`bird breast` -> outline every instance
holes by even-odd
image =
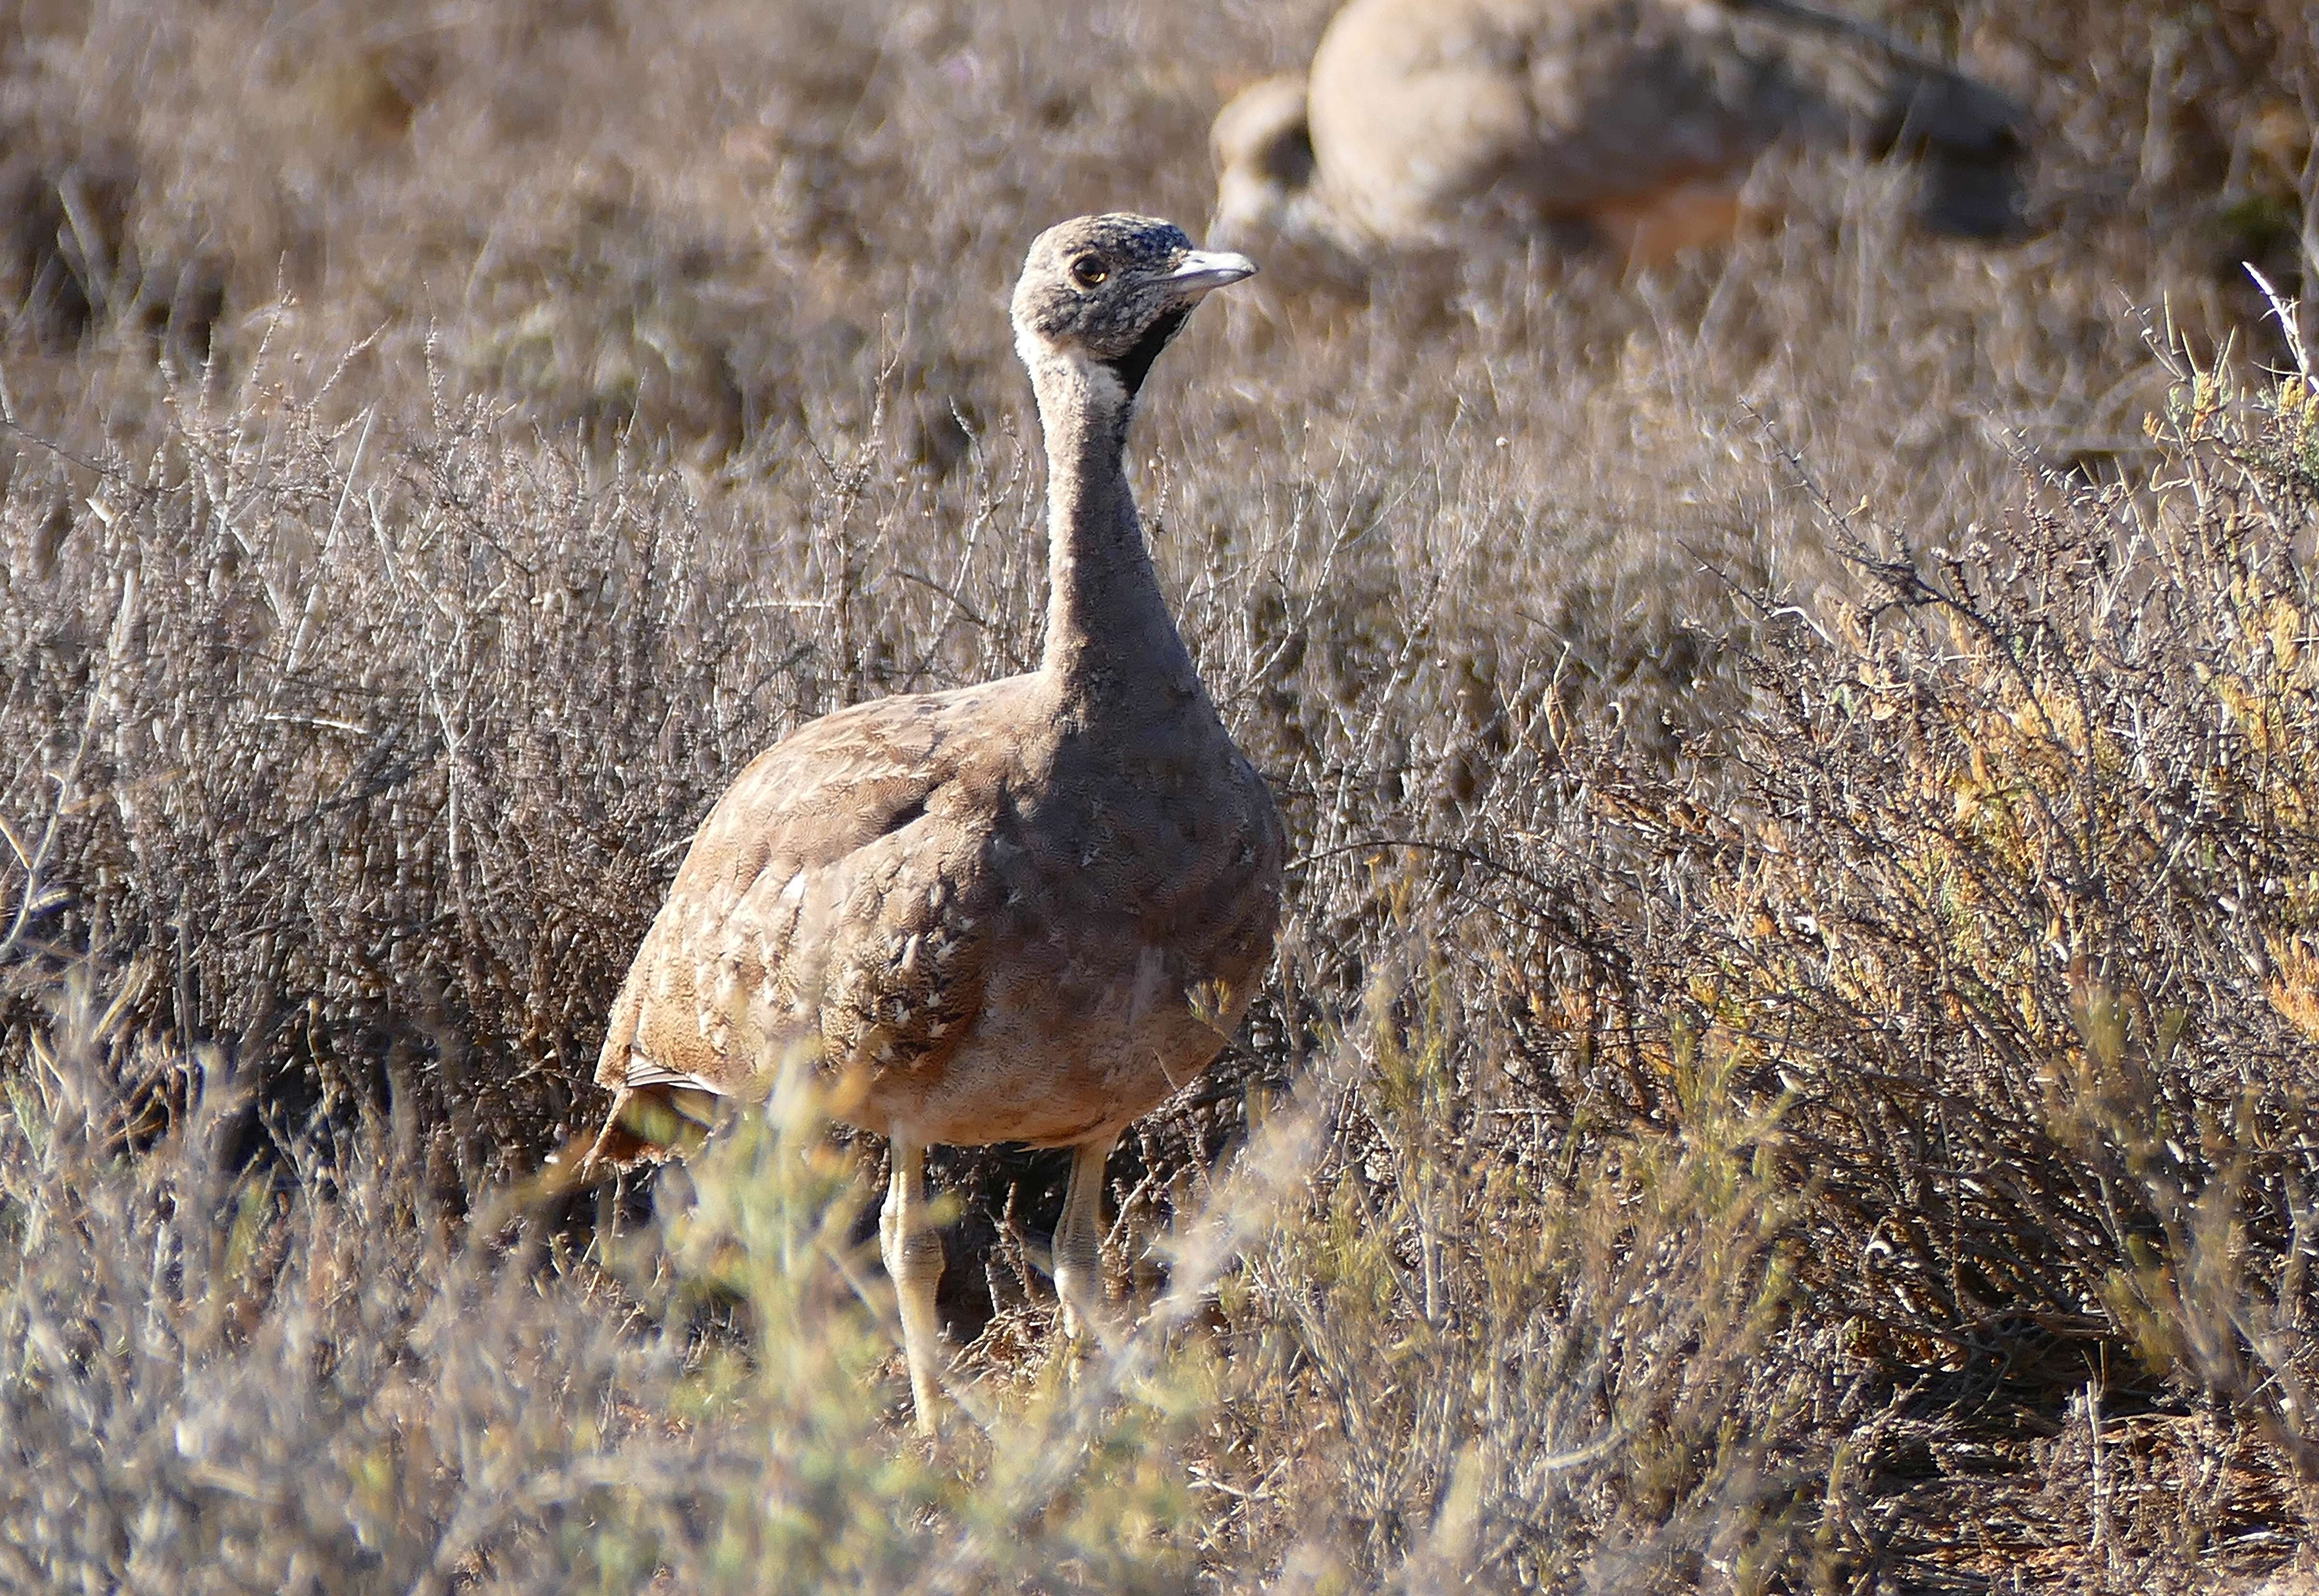
[[[927,1141],[1071,1142],[1139,1114],[1204,1070],[1235,1030],[1268,961],[1277,915],[1282,850],[1279,823],[1263,780],[1241,756],[1124,757],[1065,742],[1035,803],[1024,803],[989,834],[983,856],[990,889],[991,943],[977,1017],[938,1071],[898,1067],[879,1071],[866,1093],[863,1119],[905,1124]]]

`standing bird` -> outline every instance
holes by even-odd
[[[1605,248],[1641,263],[1728,235],[1739,221],[1738,190],[1758,156],[1780,142],[1829,143],[1914,157],[1923,171],[1917,214],[1934,230],[1966,238],[1998,239],[2018,230],[2026,114],[2002,93],[1918,56],[1878,29],[1789,0],[1351,0],[1327,25],[1305,77],[1271,77],[1225,106],[1211,133],[1220,186],[1213,234],[1226,240],[1262,231],[1313,238],[1361,257],[1382,248],[1438,247],[1481,233]]]
[[[1036,672],[970,688],[865,702],[806,724],[749,764],[700,827],[616,1000],[596,1073],[616,1101],[587,1162],[634,1159],[704,1116],[710,1098],[765,1096],[786,1060],[801,1054],[833,1078],[844,1117],[889,1138],[891,1174],[879,1226],[884,1263],[896,1285],[917,1423],[932,1429],[939,1343],[934,1307],[943,1250],[925,1222],[925,1147],[1011,1141],[1075,1148],[1052,1266],[1068,1334],[1079,1337],[1099,1307],[1099,1206],[1106,1158],[1124,1126],[1206,1068],[1235,1030],[1272,954],[1285,834],[1266,781],[1230,740],[1162,599],[1123,465],[1126,430],[1150,366],[1205,294],[1255,272],[1244,256],[1198,250],[1169,222],[1114,212],[1053,226],[1033,243],[1012,300],[1016,347],[1033,379],[1048,458],[1051,598],[1042,659]]]

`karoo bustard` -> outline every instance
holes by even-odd
[[[1924,172],[1917,214],[1935,230],[1967,237],[1999,238],[2017,230],[2026,115],[2004,94],[1919,56],[1869,25],[1799,0],[1351,0],[1327,25],[1306,76],[1268,78],[1238,95],[1217,117],[1211,140],[1220,182],[1214,236],[1232,241],[1264,233],[1310,237],[1360,257],[1382,248],[1437,247],[1488,234],[1604,247],[1638,263],[1728,235],[1739,218],[1738,189],[1760,154],[1781,141],[1826,142],[1913,155]]]
[[[1108,213],[1058,224],[1033,243],[1012,301],[1017,349],[1033,379],[1048,455],[1051,596],[1043,657],[1034,672],[965,689],[859,704],[801,726],[749,765],[701,825],[617,999],[596,1073],[617,1100],[590,1161],[634,1159],[722,1097],[762,1096],[785,1062],[801,1055],[841,1082],[833,1097],[849,1120],[889,1139],[891,1178],[880,1221],[883,1259],[895,1284],[917,1423],[931,1429],[937,1381],[939,1240],[926,1227],[922,1159],[928,1143],[1070,1145],[1076,1150],[1051,1256],[1068,1334],[1080,1335],[1101,1301],[1096,1249],[1105,1161],[1125,1124],[1206,1068],[1238,1025],[1273,949],[1284,835],[1267,783],[1231,742],[1163,600],[1123,470],[1124,439],[1138,394],[1155,360],[1203,296],[1256,270],[1243,256],[1196,250],[1182,230],[1157,219]]]

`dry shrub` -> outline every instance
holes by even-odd
[[[611,1271],[582,1264],[516,1193],[470,1226],[429,1200],[414,1118],[366,1119],[328,1150],[295,1143],[255,1169],[234,1154],[242,1087],[217,1057],[203,1059],[200,1089],[164,1140],[122,1156],[118,1062],[99,1046],[93,986],[68,984],[41,1071],[13,1080],[0,1144],[0,1409],[9,1464],[0,1486],[0,1572],[17,1589],[341,1591],[628,1591],[656,1578],[685,1591],[975,1590],[1186,1591],[1196,1527],[1174,1458],[1206,1409],[1193,1383],[1205,1360],[1127,1345],[1070,1384],[1031,1381],[1002,1404],[966,1391],[990,1433],[966,1425],[935,1457],[894,1447],[891,1304],[863,1280],[875,1249],[848,1235],[865,1174],[805,1101],[738,1126],[690,1176],[699,1196],[647,1232],[602,1243]],[[1154,1344],[1187,1318],[1181,1308],[1142,1332]]]
[[[427,438],[390,438],[366,423],[332,431],[277,391],[219,417],[189,405],[168,453],[138,468],[116,457],[75,516],[59,481],[21,471],[12,489],[14,567],[41,580],[16,584],[6,713],[45,730],[19,747],[10,779],[15,817],[44,853],[23,902],[45,908],[10,927],[11,949],[68,961],[91,945],[127,960],[117,999],[167,1037],[227,1041],[242,1055],[307,1082],[327,1112],[348,1093],[373,1102],[393,1049],[446,1078],[444,1099],[465,1116],[459,1159],[532,1135],[559,1114],[583,1062],[573,1038],[617,973],[606,937],[628,933],[649,877],[631,838],[644,798],[622,754],[649,747],[656,772],[723,761],[725,726],[674,715],[666,690],[705,702],[719,672],[752,669],[769,629],[729,625],[738,594],[706,595],[691,574],[706,530],[670,485],[617,472],[599,484],[570,456],[510,454],[471,405]],[[481,1032],[513,1044],[476,1071],[465,1039]],[[765,734],[753,717],[733,731],[750,742]]]
[[[1761,1362],[1787,1307],[1787,1265],[1774,1256],[1790,1210],[1764,1187],[1771,1123],[1726,1118],[1712,1067],[1699,1069],[1698,1123],[1683,1141],[1647,1136],[1566,1168],[1544,1138],[1502,1143],[1456,1082],[1445,1015],[1376,998],[1371,1013],[1161,1238],[1169,1276],[1137,1322],[1075,1359],[1043,1356],[1052,1313],[1018,1314],[972,1348],[945,1438],[930,1455],[899,1435],[905,1393],[886,1291],[856,1218],[874,1187],[858,1153],[830,1140],[806,1083],[794,1079],[663,1188],[661,1219],[597,1233],[587,1258],[518,1185],[464,1220],[429,1196],[422,1130],[405,1106],[253,1167],[236,1151],[248,1086],[212,1054],[167,1132],[131,1155],[119,1131],[135,1087],[86,970],[62,984],[36,1069],[15,1077],[0,1131],[0,1403],[14,1465],[0,1475],[0,1563],[25,1588],[345,1591],[819,1590],[1117,1591],[1569,1585],[1761,1590],[1794,1552],[1805,1399],[1792,1366]]]
[[[1854,598],[1777,610],[1749,657],[1752,711],[1710,742],[1684,785],[1647,777],[1585,737],[1539,751],[1567,773],[1501,816],[1502,859],[1458,884],[1496,913],[1475,939],[1511,978],[1505,1001],[1528,1016],[1536,1086],[1570,1128],[1691,1120],[1682,1075],[1651,1017],[1664,1005],[1728,1059],[1728,1090],[1780,1124],[1773,1155],[1808,1200],[1796,1224],[1804,1315],[1890,1382],[1891,1409],[1855,1446],[1847,1466],[1884,1479],[1852,1508],[1833,1501],[1819,1533],[1874,1567],[1986,1567],[2082,1541],[2098,1574],[2144,1585],[2178,1578],[2181,1548],[2257,1564],[2310,1522],[2312,1467],[2310,886],[2318,862],[2306,795],[2314,730],[2309,390],[2301,376],[2248,389],[2174,356],[2175,398],[2152,428],[2161,462],[2142,483],[2047,480],[2008,523],[1931,549],[1838,517],[1863,579]],[[1569,890],[1591,913],[1541,918],[1534,888],[1600,874]],[[2067,1490],[2036,1478],[2062,1456],[2088,1473]],[[2168,1467],[2210,1445],[2235,1466]],[[1960,1480],[1972,1468],[2023,1476],[2003,1488]],[[1877,1519],[1915,1497],[1906,1530]],[[1968,1524],[1991,1501],[2021,1516]]]
[[[1764,1589],[1803,1554],[1797,1497],[1823,1459],[1805,1421],[1818,1360],[1764,1356],[1787,1321],[1792,1204],[1773,1177],[1777,1119],[1737,1116],[1727,1103],[1720,1062],[1677,1038],[1687,1119],[1679,1135],[1642,1130],[1587,1151],[1558,1133],[1528,1096],[1502,1085],[1502,1059],[1460,1041],[1443,1011],[1445,979],[1439,971],[1416,975],[1392,1003],[1380,987],[1348,1045],[1315,1073],[1340,1092],[1328,1157],[1303,1210],[1270,1230],[1221,1294],[1234,1373],[1221,1410],[1241,1485],[1217,1504],[1234,1539],[1276,1558],[1283,1589]]]

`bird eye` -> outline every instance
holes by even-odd
[[[1094,287],[1105,282],[1108,275],[1107,266],[1101,257],[1094,254],[1085,254],[1070,262],[1069,272],[1075,281],[1084,287]]]

